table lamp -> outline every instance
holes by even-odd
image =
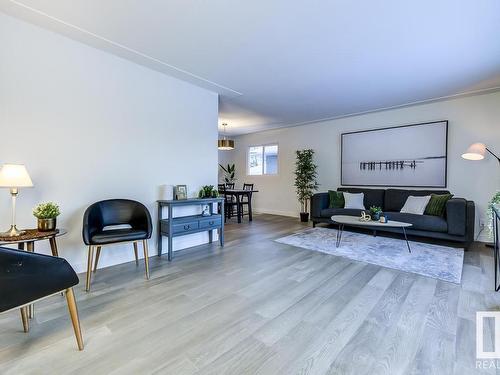
[[[16,228],[16,199],[20,187],[33,187],[32,181],[24,165],[8,164],[4,164],[0,170],[0,187],[10,188],[10,191],[12,199],[12,222],[10,230],[0,234],[1,236],[8,237],[13,237],[21,235],[25,233],[25,231],[21,231]]]

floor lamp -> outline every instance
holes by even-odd
[[[12,237],[19,236],[25,233],[25,231],[18,230],[16,226],[16,199],[19,192],[19,188],[24,187],[32,187],[33,185],[32,181],[24,165],[4,164],[0,170],[0,187],[9,188],[12,199],[12,215],[11,228],[6,232],[0,234],[2,237]]]
[[[465,153],[461,155],[464,159],[468,160],[477,161],[484,160],[486,153],[488,153],[495,157],[500,165],[500,158],[490,150],[489,150],[485,144],[481,143],[472,143],[468,148]],[[493,243],[486,243],[486,246],[493,247]]]

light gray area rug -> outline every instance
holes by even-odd
[[[275,240],[278,242],[307,249],[344,257],[402,271],[413,273],[458,284],[461,282],[464,253],[463,249],[442,246],[409,241],[412,253],[408,252],[406,244],[403,240],[350,232],[344,230],[340,247],[336,249],[336,229],[324,228],[312,228]]]

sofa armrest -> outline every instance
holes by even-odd
[[[461,198],[451,198],[446,205],[446,217],[448,225],[448,233],[452,235],[467,236],[468,241],[472,241],[474,234],[475,209],[474,202]]]
[[[321,215],[321,210],[329,207],[329,194],[327,193],[318,193],[313,195],[311,199],[311,217],[320,217]]]

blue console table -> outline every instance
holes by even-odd
[[[171,261],[173,256],[173,250],[172,243],[173,237],[208,231],[209,233],[209,242],[212,243],[213,235],[213,230],[218,230],[220,245],[224,247],[224,198],[205,198],[203,199],[169,200],[158,200],[158,256],[162,256],[162,236],[168,237],[168,260]],[[183,206],[205,206],[209,205],[210,216],[196,215],[173,217],[173,208]],[[164,206],[168,209],[168,217],[163,219],[163,211]],[[214,212],[213,207],[217,203],[217,212]]]

